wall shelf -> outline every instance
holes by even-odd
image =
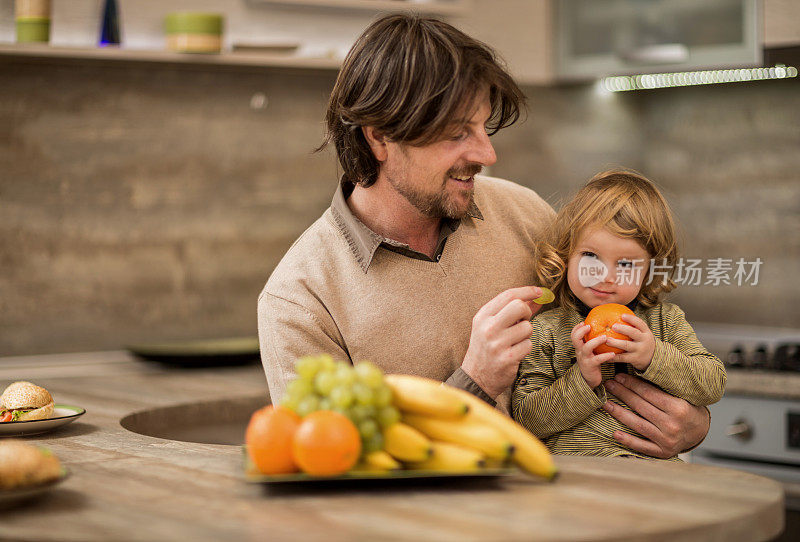
[[[110,47],[100,48],[85,48],[55,47],[42,44],[0,44],[0,58],[16,58],[42,60],[67,60],[177,64],[201,66],[230,66],[338,70],[341,65],[341,59],[303,57],[291,54],[226,52],[218,54],[191,54],[154,50],[130,50]]]
[[[466,10],[466,4],[468,0],[438,0],[418,1],[396,0],[249,0],[253,4],[265,4],[289,6],[310,7],[375,11],[414,11],[423,14],[456,15],[463,14]]]

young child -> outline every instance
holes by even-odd
[[[651,182],[632,171],[616,170],[597,174],[559,212],[546,239],[536,249],[540,284],[551,287],[556,297],[556,307],[533,317],[532,351],[521,363],[512,396],[512,417],[542,439],[554,454],[649,457],[623,447],[612,437],[615,430],[642,437],[606,413],[601,407],[608,399],[627,408],[623,402],[607,394],[602,382],[613,377],[617,366],[656,385],[668,393],[699,406],[717,402],[723,394],[726,378],[723,363],[703,347],[679,307],[661,299],[676,286],[671,274],[678,256],[672,217],[666,201]],[[630,342],[602,336],[584,343],[584,337],[591,328],[583,322],[591,308],[610,302],[628,306],[636,316],[624,315],[625,324],[615,324],[612,329],[631,338]],[[592,351],[602,343],[624,350],[622,354],[606,353],[595,355]],[[654,280],[648,281],[652,264],[658,265]]]

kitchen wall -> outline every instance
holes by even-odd
[[[319,71],[24,60],[0,56],[0,355],[107,349],[138,341],[255,334],[255,300],[269,273],[291,243],[329,205],[338,170],[332,152],[311,153],[322,139],[322,117],[335,72]],[[683,287],[674,295],[691,319],[800,327],[800,292],[794,278],[800,274],[800,85],[796,79],[616,94],[601,92],[593,85],[525,87],[531,105],[527,120],[494,137],[499,160],[490,173],[533,187],[555,206],[594,173],[616,164],[639,169],[662,185],[683,228],[684,254],[691,258],[763,259],[758,287]],[[252,98],[260,93],[267,99],[265,108]]]
[[[747,261],[764,260],[757,287],[690,287],[679,290],[676,299],[688,313],[699,319],[726,321],[746,324],[800,327],[800,225],[800,80],[721,86],[709,88],[695,87],[643,95],[644,169],[660,181],[668,191],[684,231],[684,254],[698,258],[743,258]]]
[[[789,80],[667,89],[608,95],[586,86],[527,89],[531,102],[531,119],[525,124],[497,136],[498,163],[493,172],[534,187],[553,204],[605,166],[622,165],[638,169],[660,185],[673,208],[681,230],[682,254],[686,259],[702,259],[706,271],[714,258],[732,259],[731,285],[680,286],[671,297],[695,320],[800,328],[800,288],[796,279],[800,273],[800,80]],[[747,263],[762,259],[756,286],[754,276],[739,287],[734,279],[735,263],[741,258]],[[701,280],[705,284],[711,277],[705,272]]]
[[[255,334],[255,300],[268,275],[291,241],[327,207],[336,182],[336,165],[331,153],[312,154],[322,137],[320,121],[333,80],[333,72],[200,71],[129,66],[43,65],[0,61],[0,184],[0,354],[115,348],[124,343],[154,339]],[[264,110],[249,106],[254,93],[265,93],[269,103]]]

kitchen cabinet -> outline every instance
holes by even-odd
[[[578,34],[571,37],[583,40],[580,46],[590,54],[577,66],[558,68],[564,54],[560,50],[568,39],[557,17],[576,2],[547,0],[472,0],[463,15],[451,18],[454,24],[471,35],[491,45],[507,63],[512,74],[522,84],[545,85],[561,80],[593,78],[618,73],[636,73],[669,71],[670,67],[686,71],[692,65],[647,64],[647,56],[662,54],[662,61],[668,61],[670,54],[681,54],[679,47],[647,47],[632,67],[609,63],[602,50],[619,31],[613,27],[614,11],[599,8],[617,5],[617,0],[594,0],[585,3],[599,6],[586,17],[595,18],[594,23],[605,25],[606,33],[587,30],[585,37]],[[704,56],[697,51],[690,53],[700,69],[727,62],[736,66],[759,65],[761,47],[783,47],[800,44],[800,2],[793,0],[740,1],[686,2],[670,2],[679,7],[712,10],[715,6],[722,10],[719,17],[713,18],[713,11],[698,12],[688,11],[689,21],[695,13],[702,25],[689,28],[691,32],[707,35],[706,39],[722,40],[725,35],[747,35],[747,43],[739,42],[735,50],[725,46],[707,47]],[[637,11],[643,9],[641,3],[636,3]],[[724,54],[734,55],[725,62]],[[628,39],[624,36],[615,39]]]
[[[701,2],[686,0],[659,0],[648,2],[629,0],[563,0],[556,3],[555,19],[557,40],[556,51],[556,69],[561,79],[587,79],[616,74],[686,71],[718,67],[758,66],[761,62],[761,13],[759,0],[712,0]]]
[[[764,14],[764,46],[768,48],[779,47],[800,46],[800,0],[764,0],[763,10]]]
[[[567,40],[558,21],[558,11],[575,2],[558,3],[552,0],[433,0],[426,2],[387,0],[253,0],[254,6],[298,8],[295,13],[281,15],[288,21],[309,21],[310,27],[330,14],[356,14],[366,25],[376,13],[382,11],[416,11],[424,14],[441,16],[474,37],[492,46],[507,64],[512,74],[520,84],[547,85],[560,80],[631,71],[667,71],[668,64],[651,65],[636,63],[636,68],[616,69],[596,54],[589,35],[581,48],[592,51],[591,58],[578,67],[559,68],[563,56],[558,45]],[[341,57],[354,37],[324,35],[341,43],[335,47],[337,54],[316,56],[279,54],[225,53],[218,55],[183,55],[160,50],[137,47],[133,49],[100,48],[88,46],[22,46],[14,44],[0,44],[0,56],[31,59],[63,61],[152,62],[174,64],[217,66],[241,66],[335,70],[341,65]],[[763,0],[763,24],[755,32],[765,47],[784,47],[800,45],[800,3],[795,0]],[[158,46],[162,38],[160,34],[135,38],[140,29],[158,26],[164,6],[146,4],[141,11],[125,18],[135,35],[126,37]],[[234,19],[251,20],[253,13],[263,18],[263,9],[252,13],[243,7],[232,8]],[[611,23],[611,15],[599,9],[592,17],[595,23]],[[733,32],[719,21],[712,21],[705,30],[721,25],[714,33],[721,34]],[[731,3],[722,0],[709,3],[677,2],[678,5],[714,6]],[[749,13],[755,0],[735,0]],[[648,49],[649,53],[670,55],[670,47]],[[598,6],[615,4],[618,0],[595,0]],[[67,25],[80,23],[67,18],[62,24]],[[69,15],[56,12],[56,16],[64,18]],[[615,32],[609,26],[608,36]],[[355,34],[361,27],[350,29]]]
[[[462,17],[452,19],[452,23],[470,35],[488,44],[495,49],[506,62],[511,73],[520,84],[548,84],[556,80],[553,65],[554,28],[552,23],[553,3],[549,0],[505,0],[498,2],[491,0],[471,0],[469,8]]]
[[[451,15],[461,13],[466,7],[468,0],[408,0],[404,1],[392,0],[250,0],[255,4],[266,4],[297,7],[305,7],[360,10],[379,11],[400,11],[404,10],[427,14]]]

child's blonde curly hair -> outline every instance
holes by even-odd
[[[678,254],[672,214],[666,201],[653,183],[635,171],[623,169],[614,169],[597,174],[558,212],[554,222],[550,225],[543,241],[536,246],[534,256],[537,262],[537,278],[540,284],[553,290],[557,304],[563,307],[575,308],[567,281],[567,262],[584,232],[599,227],[606,227],[612,234],[637,241],[647,252],[650,258],[659,266],[666,265],[666,279],[649,281],[644,277],[642,286],[636,300],[645,307],[651,307],[660,301],[662,296],[677,287],[673,277]]]

